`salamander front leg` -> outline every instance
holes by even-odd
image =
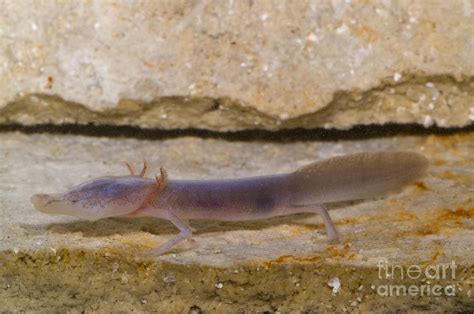
[[[181,232],[178,235],[171,239],[167,242],[156,249],[152,250],[152,254],[156,256],[166,253],[181,242],[188,238],[192,235],[192,228],[185,222],[177,216],[170,210],[168,210],[166,217],[162,217],[172,222]]]

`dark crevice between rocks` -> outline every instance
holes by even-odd
[[[467,107],[471,106],[471,100],[474,95],[474,77],[463,77],[456,79],[448,75],[429,76],[404,74],[402,80],[398,82],[387,80],[381,82],[378,86],[365,91],[359,90],[335,92],[331,101],[318,111],[283,120],[246,105],[235,99],[223,98],[174,96],[164,97],[148,102],[129,99],[122,99],[116,107],[98,111],[92,110],[85,105],[65,100],[57,95],[34,94],[24,95],[0,109],[0,132],[13,131],[32,133],[77,134],[91,136],[124,137],[144,139],[164,139],[185,136],[193,136],[243,141],[322,141],[347,140],[406,135],[448,135],[460,132],[471,132],[474,128],[473,124],[462,127],[448,127],[455,125],[466,125],[470,120],[456,118],[467,114]],[[419,100],[422,95],[425,99],[430,94],[429,100],[434,102],[433,97],[440,101],[439,105],[431,104],[433,108],[426,108],[426,104],[420,105]],[[392,123],[378,124],[381,118]],[[429,118],[427,123],[420,117]],[[403,114],[397,112],[402,108]]]
[[[131,138],[149,140],[162,140],[190,136],[206,138],[222,139],[232,141],[254,141],[277,142],[308,141],[337,141],[354,140],[400,136],[423,135],[450,135],[474,132],[474,124],[461,128],[442,128],[434,126],[428,128],[415,124],[358,125],[346,130],[316,128],[312,129],[297,128],[273,131],[263,130],[249,130],[229,132],[224,132],[196,129],[178,129],[174,130],[152,129],[146,129],[130,126],[100,125],[89,124],[85,125],[71,124],[56,125],[52,124],[46,124],[31,126],[26,126],[18,124],[0,125],[0,132],[10,132],[17,131],[28,134],[42,133],[72,135],[79,135],[95,137],[102,137]]]
[[[457,79],[448,75],[429,76],[404,74],[398,83],[388,79],[368,90],[342,90],[334,92],[332,99],[323,107],[318,106],[316,111],[285,119],[259,110],[237,99],[222,97],[210,97],[172,96],[160,97],[149,102],[133,99],[121,99],[115,107],[92,111],[89,106],[64,99],[59,95],[39,94],[29,94],[21,96],[0,109],[0,125],[18,124],[25,125],[65,125],[69,128],[71,124],[85,125],[88,129],[90,123],[104,126],[107,130],[112,125],[137,127],[143,129],[151,129],[172,130],[165,134],[175,134],[177,129],[191,130],[196,133],[195,129],[210,130],[217,132],[234,132],[240,135],[242,130],[268,130],[283,134],[287,132],[282,130],[298,128],[311,129],[346,129],[352,133],[351,125],[363,125],[380,124],[388,122],[397,124],[412,123],[422,124],[426,126],[437,125],[442,127],[465,126],[470,123],[468,116],[474,94],[474,77],[461,77]],[[308,133],[301,131],[291,131],[290,134]],[[324,134],[334,134],[334,131],[318,132]]]

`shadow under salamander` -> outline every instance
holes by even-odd
[[[171,223],[163,219],[152,217],[140,217],[136,218],[126,217],[114,217],[110,218],[106,218],[95,221],[80,220],[66,223],[55,223],[39,225],[25,224],[20,225],[31,235],[44,233],[45,230],[51,233],[63,234],[80,232],[85,237],[105,237],[116,234],[124,234],[140,232],[145,232],[157,235],[168,234],[175,234],[180,231]],[[190,224],[195,230],[193,234],[200,234],[229,231],[242,230],[256,230],[263,229],[283,224],[302,225],[317,229],[322,227],[322,224],[308,224],[298,221],[315,214],[293,214],[295,215],[284,216],[258,220],[227,222],[210,220],[191,220]]]
[[[50,233],[64,234],[80,232],[85,237],[105,237],[116,234],[124,234],[140,232],[145,232],[157,235],[170,234],[177,234],[179,231],[172,223],[160,218],[150,217],[113,217],[101,219],[96,221],[80,220],[64,223],[38,224],[21,224],[21,227],[31,235],[44,234],[45,230]],[[316,230],[321,229],[324,233],[324,225],[319,221],[316,223],[307,223],[301,220],[317,215],[312,213],[300,213],[289,215],[257,220],[235,221],[195,220],[190,221],[191,226],[196,230],[192,233],[196,235],[209,233],[242,230],[259,230],[285,224],[304,226],[307,228]],[[359,203],[361,201],[355,201],[351,202],[343,202],[330,204],[327,209],[338,209],[349,204]]]

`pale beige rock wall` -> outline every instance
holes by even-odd
[[[347,128],[353,125],[391,122],[446,126],[466,126],[474,120],[473,48],[474,44],[474,5],[469,1],[313,1],[96,1],[3,1],[0,14],[0,123],[26,124],[76,122],[80,123],[129,124],[142,127],[175,128],[193,127],[226,130],[250,128],[319,127]]]

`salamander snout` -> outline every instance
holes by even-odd
[[[139,208],[147,196],[154,188],[156,184],[154,180],[133,176],[125,176],[123,177],[103,177],[87,181],[79,185],[64,193],[52,194],[37,194],[32,196],[31,200],[36,210],[45,213],[67,215],[90,220],[94,220],[108,217],[125,215],[129,214]]]
[[[35,194],[37,195],[33,195],[30,199],[36,210],[46,213],[56,213],[56,209],[58,209],[58,205],[60,205],[60,201],[55,195],[45,194]]]

